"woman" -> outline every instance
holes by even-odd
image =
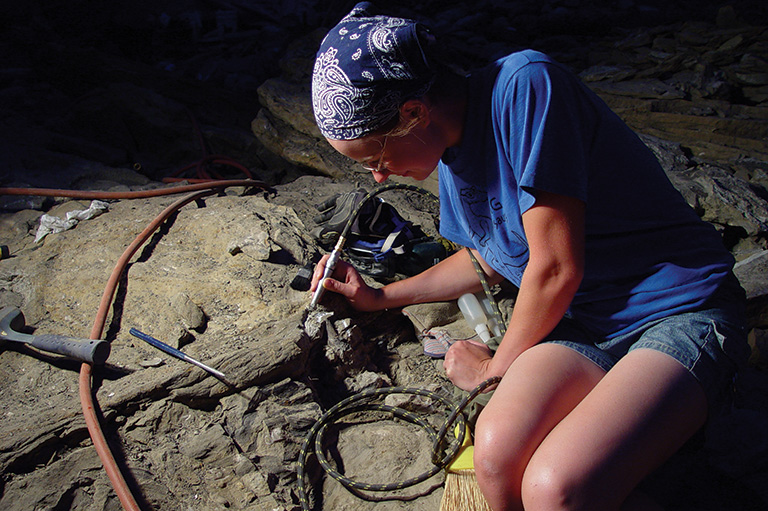
[[[736,368],[748,356],[742,318],[743,292],[731,273],[733,260],[713,228],[700,220],[666,178],[657,161],[635,134],[572,74],[540,52],[517,52],[467,76],[455,75],[429,58],[432,36],[417,22],[371,14],[371,4],[359,5],[327,34],[318,53],[313,74],[313,105],[319,129],[337,151],[363,164],[380,183],[392,174],[422,180],[438,168],[441,206],[441,235],[472,250],[492,284],[506,278],[520,288],[507,330],[495,354],[482,344],[469,341],[454,343],[445,358],[446,375],[459,387],[468,391],[491,376],[503,377],[476,424],[474,458],[477,481],[493,510],[654,509],[656,504],[635,489],[641,480],[688,440],[723,403]],[[350,265],[341,262],[322,286],[345,297],[356,309],[372,311],[426,302],[451,300],[482,289],[467,251],[460,251],[421,274],[378,288],[368,287]],[[325,259],[316,268],[311,291],[319,284]]]

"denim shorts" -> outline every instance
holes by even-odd
[[[737,369],[745,365],[750,353],[746,335],[746,320],[744,291],[732,275],[700,310],[682,313],[649,322],[633,330],[607,340],[598,337],[571,319],[565,318],[544,341],[561,344],[577,351],[608,372],[623,355],[635,349],[653,349],[670,355],[683,365],[699,381],[706,393],[711,413],[715,413],[730,401],[733,379]]]

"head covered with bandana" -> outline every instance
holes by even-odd
[[[360,138],[384,127],[398,115],[399,108],[406,100],[420,97],[428,91],[434,79],[434,74],[426,60],[418,34],[427,34],[426,28],[412,20],[372,14],[373,5],[368,2],[361,2],[326,35],[316,56],[312,79],[312,97],[315,120],[324,137],[336,140],[350,140]]]

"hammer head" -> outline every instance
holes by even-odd
[[[21,342],[26,342],[29,336],[20,332],[20,331],[25,325],[25,319],[21,310],[15,307],[4,307],[0,312],[0,339]]]

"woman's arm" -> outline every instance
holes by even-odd
[[[465,250],[461,250],[415,276],[389,284],[381,288],[373,288],[368,286],[353,267],[339,260],[332,279],[326,279],[323,286],[328,290],[344,295],[352,306],[359,310],[372,311],[406,306],[411,304],[453,300],[468,292],[476,292],[483,289],[470,258]],[[325,262],[326,255],[316,266],[312,282],[311,291],[313,292],[319,282]],[[489,284],[498,283],[503,278],[482,262]]]
[[[415,303],[421,303],[456,300],[465,293],[472,293],[482,290],[482,285],[466,250],[461,250],[416,276],[384,286],[382,290],[383,302],[389,304],[387,308],[403,306]],[[481,263],[486,274],[487,281],[492,285],[501,281],[502,277],[486,265]],[[482,260],[475,251],[478,262]]]
[[[525,350],[539,342],[556,326],[568,308],[582,280],[584,267],[584,203],[576,199],[549,193],[537,192],[535,205],[522,215],[523,223],[530,250],[529,261],[523,275],[507,331],[498,349],[491,359],[490,351],[474,343],[462,342],[454,344],[446,357],[445,366],[448,376],[459,387],[469,390],[490,376],[503,376],[514,360]]]

